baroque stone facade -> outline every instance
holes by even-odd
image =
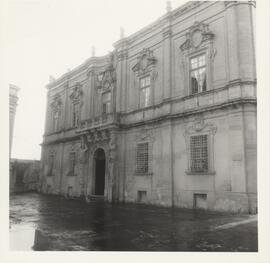
[[[256,81],[254,25],[255,21],[255,3],[250,1],[242,2],[205,2],[190,2],[174,10],[168,9],[166,14],[155,22],[130,36],[122,38],[114,44],[114,50],[109,55],[101,57],[92,56],[81,65],[48,84],[48,92],[45,135],[42,147],[42,168],[41,191],[71,197],[82,197],[89,201],[101,197],[109,201],[150,203],[159,205],[241,212],[257,212],[256,129]]]

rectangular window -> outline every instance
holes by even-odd
[[[206,56],[207,55],[203,54],[196,57],[191,58],[190,61],[190,80],[191,90],[191,94],[194,94],[205,91],[207,90],[206,75]]]
[[[49,157],[49,162],[50,170],[52,171],[54,167],[54,156],[52,153]]]
[[[105,92],[107,93],[103,93],[102,96],[102,114],[107,114],[111,112],[111,92]]]
[[[147,195],[147,191],[138,191],[137,194],[137,199],[139,203],[143,203],[146,202]]]
[[[205,209],[207,209],[207,194],[194,194],[194,208]]]
[[[191,164],[191,168],[190,166],[191,171],[198,172],[203,172],[208,170],[208,139],[207,135],[199,135],[197,136],[191,136],[190,139],[190,144]]]
[[[71,152],[70,155],[70,172],[73,176],[74,174],[75,170],[76,158],[75,160],[76,157],[75,152]]]
[[[146,76],[148,77],[141,78],[140,81],[140,107],[142,108],[146,107],[150,105],[150,76]]]
[[[137,173],[148,173],[148,163],[149,159],[148,152],[148,143],[140,143],[138,144],[137,145],[137,164],[136,169],[137,167]]]
[[[74,103],[76,104],[73,104],[72,121],[72,125],[73,127],[77,127],[79,123],[79,103]]]
[[[56,132],[58,129],[59,117],[59,113],[57,110],[54,114],[53,119],[54,124],[53,125],[54,132]]]

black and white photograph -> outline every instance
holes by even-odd
[[[265,29],[257,21],[258,11],[270,7],[266,1],[105,0],[4,0],[1,4],[1,64],[6,101],[6,136],[4,140],[7,150],[0,153],[6,168],[0,177],[6,177],[2,184],[6,223],[4,233],[8,234],[1,241],[11,257],[22,251],[44,256],[56,251],[61,252],[68,261],[70,252],[98,252],[99,256],[111,252],[133,252],[124,262],[135,260],[132,255],[140,255],[145,262],[141,252],[169,252],[162,255],[180,257],[186,252],[200,260],[200,255],[216,255],[215,262],[225,260],[226,256],[243,255],[245,259],[226,262],[270,262],[269,253],[262,256],[269,244],[269,213],[269,193],[264,194],[267,185],[269,191],[269,152],[262,154],[269,146],[269,103],[264,114],[261,110],[269,91],[263,81],[269,69],[269,32],[262,35],[266,41],[258,41],[257,35],[269,30],[269,16],[265,21]],[[257,54],[261,52],[265,46],[265,67]],[[3,252],[1,262],[18,262],[8,260]],[[260,104],[260,93],[265,95]],[[261,135],[262,127],[267,134]]]

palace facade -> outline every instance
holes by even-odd
[[[255,3],[250,1],[242,2],[233,1],[201,2],[188,2],[175,10],[167,9],[167,13],[156,21],[128,37],[123,37],[114,44],[114,49],[110,54],[100,57],[92,56],[81,65],[48,84],[46,121],[44,139],[42,146],[42,174],[40,184],[40,190],[45,193],[84,198],[88,201],[102,198],[110,202],[136,202],[178,207],[197,208],[226,211],[257,213],[257,191],[256,76],[255,39]]]

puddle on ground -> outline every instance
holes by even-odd
[[[246,215],[233,215],[184,209],[174,209],[132,204],[86,203],[74,200],[67,200],[60,197],[35,194],[11,195],[10,204],[10,251],[42,251],[46,250],[69,251],[73,250],[81,251],[86,250],[91,251],[95,250],[102,251],[257,251],[257,226],[255,222],[226,229],[213,230],[214,227],[250,218]]]

